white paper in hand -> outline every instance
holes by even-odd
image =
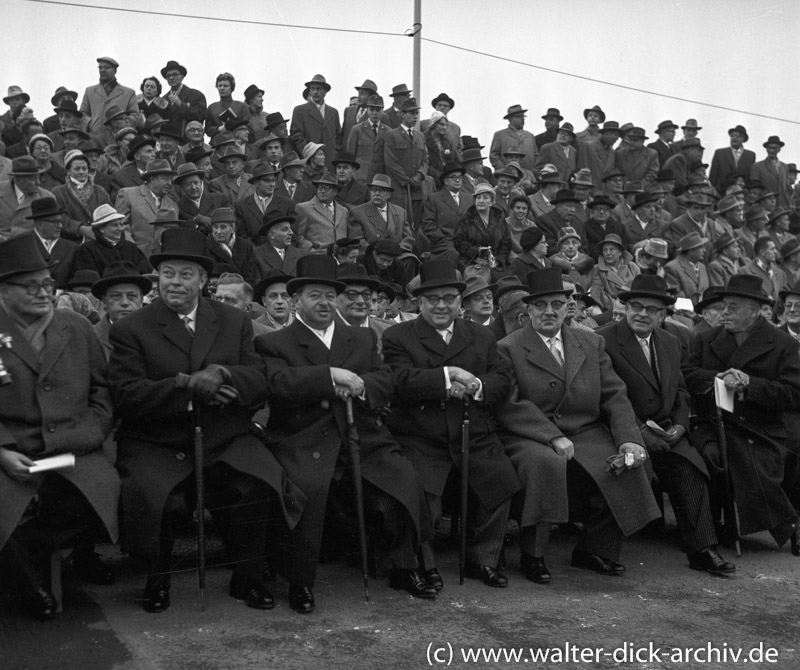
[[[75,455],[70,453],[68,454],[63,454],[35,461],[35,465],[28,468],[29,473],[32,474],[60,469],[67,469],[75,466]]]
[[[731,413],[734,411],[734,401],[733,390],[726,387],[723,378],[715,377],[714,384],[715,398],[716,406]]]

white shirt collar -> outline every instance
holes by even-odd
[[[330,325],[324,330],[317,330],[305,322],[299,314],[295,314],[295,318],[319,338],[325,345],[327,349],[330,349],[335,326],[335,321],[332,321]]]

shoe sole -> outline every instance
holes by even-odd
[[[585,565],[577,563],[572,562],[570,565],[573,567],[587,570],[592,571],[602,576],[611,576],[618,577],[624,574],[625,572],[624,570],[612,572],[599,571],[592,567]]]
[[[731,570],[717,570],[711,569],[701,566],[692,566],[690,563],[690,569],[697,571],[704,571],[716,576],[724,576],[728,575],[735,574],[735,569]]]

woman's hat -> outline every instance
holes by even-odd
[[[114,207],[109,204],[102,204],[96,208],[93,212],[92,220],[90,224],[92,228],[101,227],[109,223],[125,219],[125,215],[117,211]]]

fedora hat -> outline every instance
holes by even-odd
[[[233,135],[228,129],[224,131],[220,132],[216,135],[210,140],[210,144],[212,148],[218,149],[223,146],[227,145],[236,144],[236,139]]]
[[[341,190],[341,186],[333,175],[329,172],[325,172],[324,174],[310,182],[317,187],[321,185],[328,185],[337,188],[337,190]]]
[[[569,133],[574,137],[576,134],[574,128],[572,124],[568,122],[564,122],[558,129],[559,132],[565,132]]]
[[[311,85],[314,84],[322,86],[326,91],[330,91],[331,87],[326,81],[325,77],[320,74],[315,74],[309,81],[304,84],[306,88],[310,88]]]
[[[699,233],[695,231],[681,237],[678,244],[679,248],[679,253],[683,253],[702,246],[708,242],[708,238],[701,237]]]
[[[61,215],[65,210],[61,208],[54,197],[46,197],[34,199],[31,203],[31,214],[24,218],[31,220],[53,217]]]
[[[736,125],[736,126],[727,130],[728,134],[730,135],[735,132],[742,134],[744,137],[744,142],[747,142],[749,140],[749,136],[744,126],[740,125]]]
[[[685,149],[692,148],[698,148],[702,150],[706,150],[705,149],[699,139],[695,138],[692,138],[681,141],[680,148],[681,151]]]
[[[657,135],[666,130],[676,130],[680,127],[670,120],[664,120],[658,124],[657,129],[654,131]]]
[[[561,115],[560,111],[556,108],[548,108],[546,113],[540,117],[545,120],[549,117],[557,117],[558,121],[562,121],[564,117]],[[526,111],[528,110],[523,110]]]
[[[377,107],[383,110],[384,106],[384,102],[383,98],[379,95],[375,94],[376,95],[371,95],[368,99],[367,103],[367,107]]]
[[[720,286],[710,286],[705,289],[702,295],[702,299],[694,306],[694,312],[699,315],[708,307],[711,305],[722,301],[722,298],[718,292],[724,288]]]
[[[741,204],[742,204],[734,195],[730,194],[721,198],[717,204],[717,213],[722,214],[736,208]]]
[[[712,207],[714,203],[705,194],[701,193],[696,193],[684,198],[682,202],[686,206],[694,205],[695,206]]]
[[[630,195],[637,194],[645,192],[641,181],[628,181],[624,183],[622,194],[625,195]]]
[[[155,130],[167,121],[158,113],[154,113],[147,116],[144,127],[143,132],[147,134],[152,134]]]
[[[361,165],[353,154],[349,152],[342,151],[338,154],[336,159],[330,162],[335,166],[339,164],[348,164],[354,166],[356,170],[360,169]]]
[[[407,99],[401,104],[400,109],[400,113],[412,112],[421,109],[417,102],[415,98],[412,97]]]
[[[780,140],[779,136],[775,135],[776,136],[769,136],[767,140],[761,145],[766,148],[767,146],[772,145],[776,145],[782,148],[786,144]]]
[[[583,113],[585,119],[588,121],[588,114],[591,112],[596,112],[600,117],[600,123],[604,122],[606,118],[606,115],[598,104],[590,108],[586,108]]]
[[[787,171],[790,173],[795,172],[793,173],[798,173],[798,168],[796,164],[794,163],[788,163],[787,166]]]
[[[267,211],[263,219],[263,223],[258,232],[259,236],[265,236],[272,227],[283,222],[287,222],[293,224],[295,220],[294,216],[290,214],[284,214],[276,210],[271,211]]]
[[[268,143],[278,141],[282,148],[286,140],[273,133],[269,133],[260,139],[254,142],[255,146],[263,150]]]
[[[127,112],[117,105],[110,105],[106,110],[104,116],[104,121],[103,125],[107,126],[115,119],[123,116],[127,116]]]
[[[92,228],[101,227],[109,223],[125,219],[125,215],[117,211],[114,207],[109,204],[103,204],[94,209],[92,216],[92,220],[90,224]]]
[[[146,222],[150,225],[164,227],[169,226],[186,226],[186,221],[178,219],[174,211],[168,208],[161,207],[157,212],[155,219]]]
[[[62,130],[58,131],[59,135],[63,136],[71,133],[77,135],[84,140],[88,140],[92,137],[78,124],[71,124]]]
[[[292,167],[302,167],[305,165],[305,161],[299,158],[298,154],[293,151],[287,153],[282,156],[279,162],[279,167],[283,170]]]
[[[569,226],[565,226],[558,231],[557,246],[560,247],[563,242],[570,239],[581,241],[581,237],[573,227]]]
[[[267,115],[265,129],[269,129],[275,126],[279,125],[283,123],[287,123],[287,120],[283,118],[282,114],[279,112],[275,112]]]
[[[625,138],[632,138],[636,137],[645,140],[649,139],[645,132],[643,128],[634,126],[625,132]]]
[[[507,293],[514,291],[527,291],[527,287],[514,275],[509,275],[501,278],[494,285],[494,298],[495,302],[499,302],[500,298]]]
[[[469,149],[465,149],[462,154],[462,164],[467,165],[465,164],[470,163],[476,161],[482,161],[486,158],[481,155],[481,150],[477,148],[471,148]]]
[[[382,283],[381,280],[370,276],[365,266],[359,263],[345,263],[338,266],[336,274],[336,279],[346,286],[353,285],[362,285],[374,290],[378,289]]]
[[[587,204],[588,209],[592,209],[599,206],[605,206],[613,210],[618,204],[610,198],[604,194],[600,194],[593,197],[591,201]]]
[[[621,133],[620,127],[618,122],[614,121],[606,121],[601,128],[599,132],[616,132]]]
[[[253,168],[251,177],[247,181],[252,184],[259,180],[269,176],[278,176],[280,173],[280,169],[275,169],[271,164],[266,161],[260,161]]]
[[[378,93],[377,92],[377,85],[373,80],[365,79],[363,83],[359,86],[354,87],[356,91],[365,90],[370,91],[374,94]]]
[[[465,282],[459,280],[456,274],[456,267],[451,261],[445,260],[430,260],[423,263],[420,267],[420,283],[411,290],[412,295],[417,296],[429,289],[447,287],[451,287],[455,289],[460,293],[466,288]]]
[[[615,244],[617,246],[624,252],[626,251],[624,244],[623,244],[620,236],[614,233],[609,233],[596,245],[596,249],[601,253],[603,246],[609,243]]]
[[[800,240],[795,236],[791,236],[788,241],[781,246],[779,251],[781,258],[785,259],[794,254],[800,251]]]
[[[512,146],[505,150],[502,154],[505,157],[517,156],[522,158],[528,155],[517,146]]]
[[[249,119],[241,118],[237,117],[233,117],[226,120],[224,126],[226,130],[232,132],[238,128],[247,126],[249,122]]]
[[[178,127],[170,122],[167,122],[160,126],[154,134],[157,137],[165,136],[174,138],[179,141],[183,141],[183,136]]]
[[[56,114],[61,113],[65,113],[73,115],[80,118],[84,116],[83,112],[77,108],[77,103],[73,100],[66,100],[55,106],[53,110]]]
[[[299,259],[296,268],[297,276],[287,281],[287,292],[290,296],[307,284],[320,284],[332,287],[339,293],[343,290],[345,285],[337,279],[337,262],[332,256],[325,254],[309,254]]]
[[[91,286],[91,292],[96,298],[101,299],[107,290],[114,285],[125,284],[133,284],[139,286],[144,296],[152,290],[152,281],[147,277],[140,274],[135,264],[129,261],[123,260],[110,263],[104,269],[102,277]]]
[[[40,168],[34,158],[30,156],[20,156],[13,159],[11,163],[11,170],[8,174],[11,176],[35,176],[44,172],[44,169]]]
[[[635,210],[642,206],[656,202],[658,198],[655,194],[647,192],[643,192],[641,193],[636,193],[633,204],[631,205],[631,209]]]
[[[91,288],[95,283],[101,279],[100,275],[94,270],[78,270],[73,275],[69,281],[65,283],[65,287],[70,290],[81,288]]]
[[[521,179],[521,177],[516,170],[510,169],[511,165],[507,165],[496,171],[492,174],[496,178],[503,177],[507,177],[514,180],[515,182],[519,182]]]
[[[391,191],[395,190],[392,185],[391,180],[388,176],[384,174],[376,173],[373,177],[371,181],[366,185],[370,188],[375,187]]]
[[[555,196],[550,202],[553,206],[562,203],[569,203],[567,202],[579,203],[580,201],[577,196],[575,191],[572,189],[562,189],[557,192]]]
[[[185,77],[187,73],[187,69],[176,61],[174,60],[169,60],[165,66],[160,70],[161,76],[166,79],[167,77],[167,73],[172,70],[178,70],[181,76]]]
[[[440,181],[443,182],[445,178],[451,174],[458,172],[462,175],[464,175],[466,171],[462,164],[458,162],[452,162],[445,164],[441,171],[440,176]]]
[[[558,294],[571,295],[573,291],[564,287],[563,279],[561,269],[557,267],[549,267],[531,271],[526,276],[528,294],[522,298],[522,302],[529,303],[538,298],[545,295]]]
[[[612,168],[606,173],[602,177],[600,181],[604,183],[612,179],[616,178],[620,178],[624,176],[618,169]]]
[[[445,102],[449,104],[450,109],[454,108],[455,104],[454,100],[449,96],[445,92],[441,93],[431,101],[431,106],[435,108],[439,102]]]
[[[469,135],[462,135],[461,138],[463,146],[465,150],[470,149],[477,149],[481,150],[486,147],[480,144],[478,139]]]
[[[768,225],[771,225],[775,223],[783,216],[787,216],[791,214],[791,210],[779,208],[770,213],[768,221]]]
[[[188,162],[196,164],[201,159],[212,156],[213,152],[212,150],[208,150],[201,146],[190,148],[184,155],[184,159]]]
[[[542,172],[538,179],[538,183],[542,185],[566,185],[564,181],[561,178],[560,173],[556,172]]]
[[[325,148],[324,144],[312,142],[309,142],[304,145],[302,152],[302,158],[305,163],[311,158],[321,149]]]
[[[800,296],[800,280],[791,286],[788,286],[780,291],[779,292],[779,298],[781,302],[785,302],[786,298],[790,295],[795,295]]]
[[[514,116],[527,113],[528,109],[523,109],[521,105],[517,104],[507,107],[507,113],[503,118],[507,120],[511,117]]]
[[[266,276],[254,285],[254,297],[258,300],[263,297],[269,287],[274,284],[281,283],[287,283],[294,278],[292,275],[283,274],[280,270],[272,269],[266,274]]]
[[[188,228],[178,227],[173,227],[165,229],[161,238],[161,252],[150,256],[149,261],[155,270],[163,261],[174,260],[190,261],[199,264],[207,273],[211,272],[214,266],[213,260],[206,255],[206,243],[208,238],[200,232]]]
[[[657,238],[647,238],[641,248],[643,252],[651,256],[665,260],[669,259],[668,248],[668,244],[665,239]]]
[[[681,126],[681,130],[691,129],[698,130],[702,130],[702,127],[698,125],[697,119],[691,119],[691,118],[687,120],[685,125]]]
[[[471,275],[465,279],[465,288],[462,293],[462,301],[466,300],[470,297],[485,289],[489,289],[494,299],[494,292],[497,288],[497,284],[489,284],[483,277],[476,275]]]
[[[744,210],[746,211],[744,213],[745,222],[751,222],[760,220],[764,220],[765,224],[768,219],[768,212],[759,205],[754,205]]]
[[[173,183],[180,184],[183,179],[196,175],[205,178],[206,172],[197,168],[194,162],[186,162],[178,166],[176,175],[173,178]]]
[[[70,90],[64,86],[58,86],[51,99],[51,104],[53,107],[57,107],[63,104],[65,98],[71,98],[74,103],[78,97],[78,92]]]
[[[129,144],[127,158],[128,161],[133,161],[137,151],[141,148],[148,145],[155,148],[156,144],[155,138],[143,135],[137,135]]]
[[[390,97],[394,97],[398,95],[410,95],[413,91],[407,87],[405,83],[394,86],[392,89],[392,93],[389,93]]]
[[[758,301],[765,304],[773,304],[774,300],[764,290],[761,278],[755,275],[749,274],[737,274],[731,276],[728,282],[724,288],[718,290],[717,294],[722,297],[742,297]]]
[[[154,159],[147,162],[145,171],[142,175],[143,181],[147,181],[151,177],[159,175],[172,175],[176,174],[171,167],[169,161],[162,159]]]
[[[219,156],[219,161],[223,163],[228,159],[235,158],[239,158],[244,161],[247,157],[239,144],[235,143],[233,144],[226,145]]]
[[[572,183],[574,186],[578,186],[590,188],[594,187],[594,183],[592,179],[591,171],[587,168],[583,168],[575,173],[572,178]]]
[[[758,203],[765,199],[770,198],[777,198],[777,194],[768,190],[763,191],[765,192],[760,193],[756,199],[756,203]]]
[[[664,278],[657,275],[641,274],[633,278],[630,289],[619,292],[618,299],[623,302],[637,297],[658,299],[662,301],[667,305],[675,303],[676,297],[667,293],[667,284]]]
[[[737,242],[736,238],[729,232],[725,232],[718,237],[714,242],[712,246],[712,255],[719,254],[722,250],[726,248],[732,244],[736,244]]]
[[[8,94],[3,99],[4,104],[8,104],[10,99],[16,97],[21,96],[23,99],[25,105],[30,101],[30,96],[23,91],[21,87],[14,85],[8,86]]]

